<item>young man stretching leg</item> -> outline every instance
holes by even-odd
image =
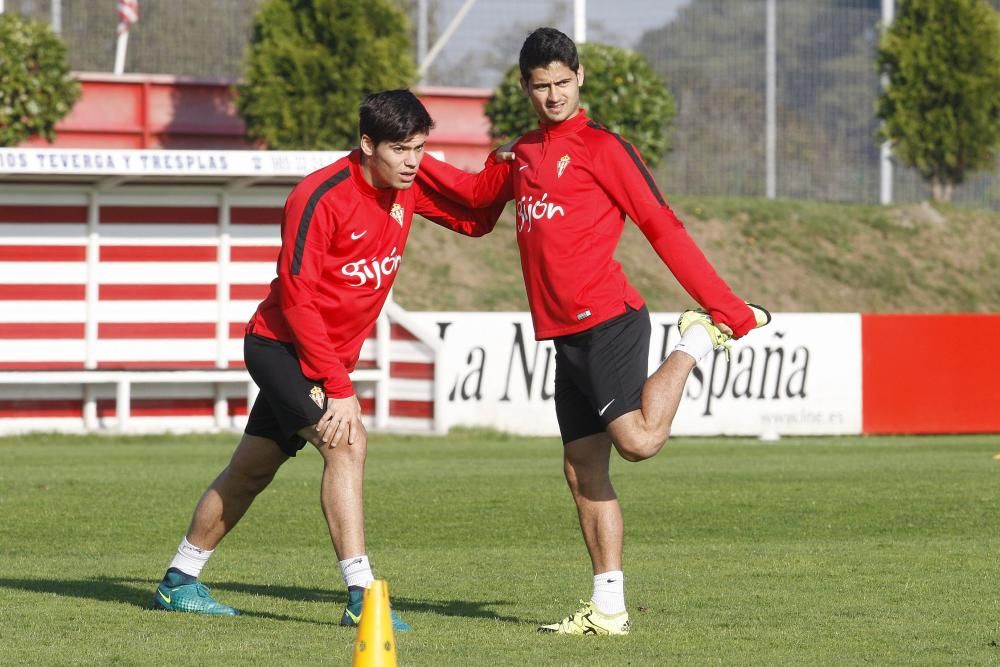
[[[623,516],[608,473],[612,445],[629,462],[653,457],[666,443],[688,374],[702,358],[771,319],[766,310],[739,300],[714,270],[667,204],[634,146],[588,118],[579,103],[584,74],[574,42],[558,30],[540,27],[526,39],[520,53],[521,84],[541,123],[513,145],[514,161],[491,160],[480,174],[468,174],[429,158],[418,178],[436,190],[471,207],[516,200],[516,229],[527,296],[537,340],[552,338],[556,349],[555,405],[564,447],[564,472],[577,508],[581,529],[592,563],[594,576],[592,601],[558,623],[540,626],[539,631],[569,634],[626,634],[631,626],[625,604],[622,567]],[[705,310],[687,310],[679,320],[682,340],[655,372],[647,378],[650,322],[644,302],[613,257],[627,215],[636,223],[677,280]]]
[[[424,107],[410,91],[396,90],[370,95],[360,107],[360,149],[303,179],[290,193],[283,212],[281,249],[271,290],[246,326],[245,365],[261,391],[250,413],[246,430],[229,463],[200,499],[187,532],[154,595],[154,604],[161,609],[218,615],[234,615],[239,612],[215,600],[198,578],[210,555],[273,478],[279,467],[310,441],[323,456],[321,504],[349,597],[340,624],[358,625],[363,590],[374,580],[365,546],[362,491],[368,435],[361,421],[361,410],[348,374],[358,360],[362,343],[376,321],[395,278],[415,212],[466,236],[480,236],[492,230],[503,206],[474,210],[458,205],[415,182],[432,120]],[[393,626],[397,631],[410,628],[392,611]]]

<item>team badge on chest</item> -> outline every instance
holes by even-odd
[[[392,218],[402,227],[404,222],[404,209],[399,203],[394,203],[389,213]]]
[[[569,164],[571,159],[569,155],[565,154],[558,160],[557,165],[557,178],[561,177]]]

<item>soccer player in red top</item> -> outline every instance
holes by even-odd
[[[766,310],[740,300],[714,270],[665,201],[634,146],[587,117],[579,102],[584,75],[574,42],[558,30],[540,27],[524,41],[519,60],[522,87],[539,118],[540,128],[525,135],[513,145],[513,162],[489,159],[486,170],[469,175],[438,161],[427,159],[418,179],[466,205],[479,206],[515,199],[516,229],[527,296],[537,339],[553,339],[556,352],[555,405],[564,448],[564,473],[577,506],[581,529],[594,567],[593,599],[559,623],[540,626],[539,631],[569,634],[627,634],[630,624],[624,598],[622,564],[623,516],[608,474],[611,446],[630,462],[653,457],[665,444],[689,373],[702,358],[771,319]],[[674,276],[704,310],[686,310],[679,322],[682,341],[647,380],[650,322],[642,297],[628,282],[619,263],[612,259],[627,215],[636,223]]]
[[[247,324],[244,353],[247,368],[261,391],[250,412],[245,432],[228,465],[200,498],[188,530],[154,595],[154,604],[161,609],[230,616],[237,611],[215,600],[197,579],[211,553],[270,482],[281,465],[310,441],[324,458],[320,500],[348,593],[348,604],[341,618],[342,625],[358,625],[363,592],[374,579],[365,547],[362,490],[367,434],[361,420],[361,409],[348,374],[357,362],[364,339],[373,327],[395,279],[415,212],[459,233],[477,237],[492,231],[503,205],[475,210],[461,206],[415,182],[432,120],[420,101],[406,89],[369,95],[360,107],[360,149],[304,178],[287,197],[281,226],[282,244],[270,292]],[[393,627],[399,631],[409,627],[392,611]]]

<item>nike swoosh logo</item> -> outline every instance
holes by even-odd
[[[598,415],[601,416],[605,413],[610,406],[614,403],[616,399],[613,399],[609,402],[602,408],[598,411]]]
[[[158,587],[157,592],[162,599],[167,603],[169,604],[171,601],[171,597],[169,596],[164,595],[162,591],[161,591]]]
[[[367,230],[365,230],[358,234],[352,232],[350,235],[352,240],[357,240],[363,237],[367,232]]]
[[[529,165],[524,165],[520,167],[519,167],[518,171],[521,171],[527,168],[528,168]]]
[[[356,624],[360,622],[361,615],[356,615],[349,610],[350,609],[345,609],[345,612],[354,623]]]

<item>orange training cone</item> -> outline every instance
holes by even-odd
[[[354,647],[352,667],[396,667],[397,661],[389,601],[388,586],[384,580],[375,580],[363,595],[362,612]]]

